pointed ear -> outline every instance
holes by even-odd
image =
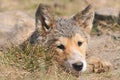
[[[41,4],[38,6],[38,8],[35,15],[36,24],[36,28],[42,28],[40,29],[44,32],[47,32],[51,30],[54,26],[54,17],[52,13],[52,8],[51,10],[50,6]]]
[[[88,33],[90,33],[92,27],[94,16],[94,10],[93,10],[91,5],[88,5],[84,10],[78,13],[72,17],[72,19],[75,24],[81,26],[79,27],[83,27],[84,30]]]

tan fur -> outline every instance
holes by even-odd
[[[58,51],[58,56],[60,56],[60,60],[63,64],[64,60],[66,60],[71,56],[72,56],[73,53],[72,48],[73,47],[81,52],[84,58],[86,57],[86,47],[87,43],[86,39],[81,36],[78,34],[77,34],[71,38],[60,37],[56,43],[56,45],[64,44],[63,45],[65,46],[66,50],[65,51],[59,50],[61,49],[56,49],[57,53]],[[82,41],[83,43],[83,44],[80,48],[77,43],[78,41]]]
[[[96,57],[92,57],[94,56],[91,57],[87,59],[89,66],[88,65],[89,71],[97,72],[95,73],[97,73],[109,71],[112,69],[112,64],[111,63],[106,61],[102,61],[100,58]]]
[[[72,17],[73,18],[67,19],[61,18],[55,19],[50,9],[50,7],[42,4],[40,4],[36,12],[36,30],[31,37],[30,42],[33,44],[37,43],[38,45],[38,42],[43,45],[43,46],[52,48],[56,51],[55,56],[58,63],[66,67],[66,69],[67,69],[74,73],[78,73],[81,71],[85,71],[86,69],[86,53],[87,45],[89,41],[89,34],[91,30],[93,22],[94,16],[94,11],[91,5],[90,5],[83,10],[84,11],[79,12]],[[105,63],[100,59],[92,58],[91,58],[87,60],[89,66],[90,65],[94,65],[92,68],[94,72],[102,72],[107,71],[103,69],[109,66],[109,65]],[[78,45],[78,42],[80,42],[80,45]],[[99,65],[96,67],[94,66]],[[90,60],[90,64],[89,62]],[[102,67],[102,71],[101,69]],[[51,24],[53,25],[50,25]],[[42,27],[39,27],[40,26]],[[43,35],[44,34],[46,35]]]

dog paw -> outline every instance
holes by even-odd
[[[111,71],[112,67],[112,64],[109,62],[100,60],[100,59],[96,57],[92,57],[87,60],[88,64],[88,70],[96,73],[106,72]]]

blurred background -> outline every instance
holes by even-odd
[[[13,10],[21,10],[27,12],[29,15],[34,16],[35,11],[37,7],[40,4],[38,3],[43,3],[51,5],[53,8],[54,13],[60,16],[70,16],[84,8],[89,4],[93,4],[95,9],[109,8],[116,8],[120,9],[120,0],[0,0],[0,12],[4,11]]]

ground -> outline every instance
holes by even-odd
[[[101,73],[97,73],[87,72],[81,73],[79,77],[73,76],[73,75],[66,72],[59,66],[58,66],[56,62],[50,62],[51,58],[50,57],[45,55],[44,53],[48,53],[42,49],[37,49],[40,48],[39,46],[26,49],[22,51],[19,49],[18,48],[10,49],[9,52],[0,53],[0,80],[119,80],[120,78],[120,26],[117,24],[115,22],[109,30],[108,27],[102,28],[103,32],[106,31],[105,33],[102,33],[97,36],[97,32],[96,30],[94,34],[94,29],[91,33],[91,38],[87,53],[91,55],[92,54],[93,54],[100,57],[101,59],[106,60],[111,62],[113,66],[112,70],[109,72]],[[39,3],[43,3],[51,5],[55,14],[59,16],[61,16],[68,17],[77,12],[83,9],[88,3],[85,1],[90,1],[88,0],[79,0],[81,1],[75,0],[34,0],[8,0],[0,0],[0,12],[18,10],[20,10],[26,13],[34,18],[35,11]],[[98,0],[93,0],[93,2],[89,2],[95,4],[95,9],[106,8],[104,7],[120,8],[119,4],[120,2],[119,0],[109,0],[109,2],[106,0],[96,1]],[[99,4],[99,5],[96,4],[100,3]]]

